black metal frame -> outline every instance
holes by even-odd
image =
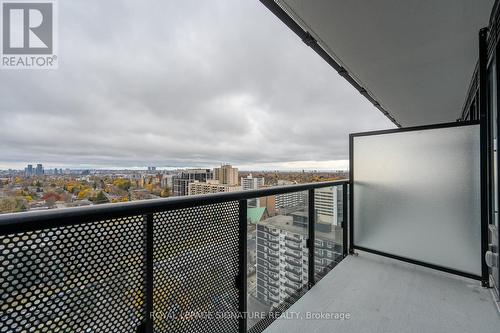
[[[304,191],[308,191],[309,230],[308,235],[309,261],[308,284],[294,295],[297,300],[303,293],[304,288],[308,289],[312,287],[315,281],[314,258],[314,250],[315,228],[314,189],[327,187],[340,186],[347,188],[348,180],[334,181],[272,187],[263,189],[231,192],[140,201],[124,203],[106,204],[95,206],[6,214],[0,216],[0,236],[6,236],[18,233],[94,222],[131,216],[142,216],[145,222],[146,241],[145,245],[146,259],[146,290],[145,299],[146,317],[144,322],[137,328],[137,332],[153,332],[153,321],[154,309],[153,305],[154,247],[154,213],[221,203],[239,201],[239,238],[238,259],[239,275],[235,277],[235,284],[238,290],[239,327],[240,332],[247,332],[247,322],[246,318],[247,304],[247,259],[246,255],[247,247],[247,200],[262,197]],[[347,238],[347,228],[343,228],[343,238]],[[344,215],[347,210],[345,199],[343,205]],[[347,193],[344,189],[344,198]],[[344,256],[346,255],[344,243]]]
[[[246,314],[247,312],[247,257],[246,253],[247,249],[247,200],[239,200],[239,262],[239,275],[237,278],[237,285],[239,292],[239,302],[238,309],[241,314]],[[240,316],[239,321],[239,332],[247,332],[247,321],[245,316]]]
[[[499,115],[500,107],[500,99],[498,98],[500,95],[500,84],[499,86],[500,71],[497,55],[500,54],[500,43],[497,42],[494,49],[492,56],[492,61],[496,61],[496,87],[497,105],[495,106],[497,111],[496,123],[492,124],[496,129],[497,135],[497,139],[500,132],[500,119]],[[494,177],[491,178],[492,184],[492,191],[494,191],[495,184],[500,190],[500,163],[496,163],[497,181],[496,185],[494,182]],[[492,284],[490,280],[490,287],[494,287],[498,293],[500,286],[496,280]],[[496,201],[497,207],[500,207],[500,195],[497,194]],[[500,228],[498,228],[497,233],[497,239],[500,240]],[[496,1],[495,4],[495,9],[497,6],[500,2]],[[495,163],[490,163],[494,168]],[[497,160],[499,155],[499,153],[497,150]],[[489,224],[493,224],[493,220]],[[500,266],[500,258],[498,263]],[[492,155],[492,162],[494,157]],[[493,215],[491,219],[494,219]],[[493,155],[493,152],[490,153]]]
[[[314,189],[310,189],[308,192],[308,238],[307,242],[308,252],[308,283],[310,289],[315,283],[315,264],[314,260],[315,252],[315,202]]]
[[[343,233],[343,257],[347,256],[348,252],[348,227],[350,204],[348,206],[348,195],[349,187],[347,183],[346,183],[342,185],[343,193],[343,197],[342,201],[343,205],[343,219],[342,223]]]
[[[384,130],[355,133],[349,134],[349,163],[350,167],[349,176],[350,181],[349,202],[350,211],[349,220],[349,253],[353,254],[355,250],[364,251],[414,264],[481,281],[485,286],[485,278],[487,281],[487,270],[485,275],[484,268],[486,264],[484,256],[487,248],[488,241],[487,236],[484,232],[488,227],[487,209],[484,205],[488,187],[486,180],[486,162],[484,150],[486,146],[483,140],[484,132],[484,121],[465,121],[461,122],[444,123],[395,129]],[[481,145],[481,159],[480,163],[481,175],[481,248],[482,274],[481,276],[428,263],[417,260],[396,255],[356,245],[354,242],[354,204],[353,200],[354,196],[354,138],[356,137],[406,132],[424,130],[465,126],[480,125]]]
[[[491,158],[490,154],[491,148],[491,141],[490,118],[487,105],[488,101],[488,84],[487,80],[488,52],[488,44],[487,42],[488,28],[482,28],[479,32],[479,50],[478,73],[479,119],[481,131],[480,137],[481,147],[481,241],[482,267],[481,265],[482,284],[485,288],[489,286],[489,271],[485,260],[485,256],[488,249],[488,229],[491,218],[491,192],[492,188],[491,177]]]

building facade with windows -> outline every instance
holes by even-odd
[[[195,182],[195,181],[204,182],[213,178],[213,172],[209,169],[189,169],[184,171],[172,177],[172,192],[173,196],[184,196],[189,194],[189,184]]]

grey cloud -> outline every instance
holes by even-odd
[[[349,132],[392,127],[390,122],[256,0],[166,1],[81,1],[59,1],[59,69],[54,71],[1,71],[0,76],[0,167],[39,161],[53,165],[138,166],[153,164],[161,166],[183,166],[213,164],[225,161],[258,167],[259,163],[342,160],[347,158],[347,137]]]

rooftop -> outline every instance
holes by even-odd
[[[289,215],[277,215],[261,221],[257,224],[259,224],[276,228],[298,234],[307,234],[307,228],[302,228],[298,226],[293,224],[293,216]],[[326,232],[316,231],[316,238],[318,239],[333,240],[342,241],[342,229],[332,226],[332,232]]]

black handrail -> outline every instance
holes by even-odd
[[[68,225],[73,225],[129,216],[142,215],[179,209],[235,201],[239,201],[268,196],[295,192],[338,185],[347,184],[348,180],[335,181],[279,186],[262,189],[228,192],[189,196],[175,197],[120,203],[103,204],[94,206],[64,208],[51,210],[4,214],[0,216],[0,235],[44,229]]]

